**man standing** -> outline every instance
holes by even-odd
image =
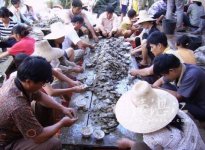
[[[167,3],[167,7],[166,18],[169,19],[173,19],[173,13],[175,6],[176,8],[177,24],[177,26],[175,26],[179,29],[178,30],[182,29],[183,25],[182,27],[183,23],[183,19],[184,5],[185,4],[184,0],[168,0]]]
[[[39,91],[45,83],[52,82],[53,79],[52,74],[52,69],[50,65],[46,60],[41,57],[27,57],[18,68],[16,78],[11,78],[5,82],[0,90],[0,149],[9,149],[18,150],[16,149],[29,150],[29,149],[36,150],[42,149],[51,150],[61,150],[61,144],[58,139],[52,137],[57,133],[60,128],[67,126],[71,126],[77,119],[73,109],[64,107],[56,102],[50,97],[43,93]],[[31,107],[31,100],[39,101],[38,102],[47,107],[59,110],[60,111],[67,115],[55,124],[47,127],[43,127],[36,118],[33,111]]]

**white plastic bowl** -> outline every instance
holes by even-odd
[[[81,135],[82,133],[83,137],[87,138],[91,136],[93,132],[93,128],[89,126],[85,126],[87,127],[83,127],[81,130]]]
[[[80,99],[76,101],[76,106],[79,108],[85,108],[86,106],[86,101],[81,99]]]
[[[94,136],[96,140],[102,140],[104,138],[105,134],[103,131],[98,129],[99,130],[95,130],[93,133],[93,137]]]

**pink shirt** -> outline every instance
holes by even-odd
[[[29,37],[26,37],[22,39],[10,48],[9,47],[8,52],[10,55],[14,55],[14,56],[20,53],[24,53],[28,55],[31,55],[34,51],[34,47],[35,41],[34,39]]]
[[[98,26],[103,26],[104,28],[107,32],[116,31],[118,27],[118,18],[116,14],[114,12],[112,18],[110,19],[107,18],[107,12],[105,12],[101,14],[99,18],[99,22]]]

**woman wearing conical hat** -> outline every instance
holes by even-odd
[[[118,141],[118,147],[123,149],[130,148],[134,150],[166,149],[173,150],[201,150],[205,149],[205,145],[193,120],[183,111],[179,110],[179,106],[178,101],[175,97],[167,92],[160,89],[153,89],[147,82],[143,81],[138,81],[131,90],[123,94],[118,101],[116,105],[115,110],[116,117],[120,124],[125,128],[133,132],[143,134],[143,142],[135,142],[129,139],[122,139]]]

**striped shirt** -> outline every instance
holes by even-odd
[[[2,37],[10,36],[13,28],[16,24],[16,23],[11,20],[10,21],[8,27],[5,27],[2,21],[0,21],[0,33]]]

